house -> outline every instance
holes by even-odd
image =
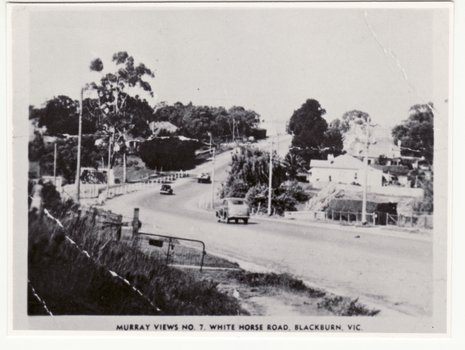
[[[167,121],[162,121],[160,122],[153,122],[149,123],[149,127],[152,132],[153,136],[159,136],[160,132],[164,130],[170,133],[175,133],[178,129],[178,127],[171,123]],[[165,136],[167,135],[163,135],[161,136]]]
[[[141,137],[132,137],[132,136],[128,134],[125,138],[125,144],[128,149],[128,153],[131,154],[135,154],[138,150],[141,143],[145,142],[145,139]]]
[[[365,166],[363,162],[356,158],[348,154],[344,154],[335,158],[331,155],[328,155],[328,160],[311,160],[308,179],[313,187],[320,188],[325,186],[332,182],[337,183],[346,184],[361,185],[364,183],[365,171]],[[367,183],[368,186],[382,186],[383,182],[383,171],[370,165],[369,164]]]

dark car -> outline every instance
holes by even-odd
[[[198,179],[198,183],[210,183],[211,180],[210,175],[209,173],[203,173],[196,179]]]
[[[170,185],[168,185],[164,184],[164,186],[163,184],[160,190],[160,194],[173,194],[173,190]]]
[[[236,220],[234,221],[238,224],[238,220],[242,220],[247,225],[250,215],[249,214],[249,204],[245,199],[241,198],[225,198],[220,208],[216,212],[216,217],[218,217],[220,221],[224,221],[228,223],[232,220]]]

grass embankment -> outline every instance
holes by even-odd
[[[88,220],[83,219],[78,222],[71,220],[62,220],[64,230],[47,218],[41,220],[32,215],[29,219],[29,239],[28,278],[37,293],[54,315],[230,315],[247,314],[236,299],[217,290],[215,281],[200,280],[190,273],[167,267],[157,255],[143,253],[136,247],[132,247],[117,240],[107,230],[96,227]],[[29,303],[28,311],[30,315],[46,314],[45,310],[35,299],[29,287]],[[122,280],[113,276],[109,271],[113,271],[128,281],[153,303],[159,311]],[[88,252],[92,259],[77,249],[75,245]],[[65,234],[77,244],[71,244]]]

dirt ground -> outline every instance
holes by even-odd
[[[338,311],[333,312],[318,304],[323,304],[326,298],[338,297],[330,293],[320,292],[321,296],[310,296],[308,291],[296,292],[298,291],[291,291],[287,286],[266,286],[252,287],[233,278],[228,270],[209,270],[201,273],[201,278],[216,281],[218,284],[217,289],[229,295],[236,297],[240,302],[242,309],[251,316],[334,316]]]

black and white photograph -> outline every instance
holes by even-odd
[[[12,228],[9,234],[10,308],[10,332],[43,332],[99,332],[129,336],[217,335],[387,337],[393,335],[444,337],[449,334],[450,300],[451,89],[453,4],[449,2],[174,3],[8,3],[10,114],[11,126]]]

